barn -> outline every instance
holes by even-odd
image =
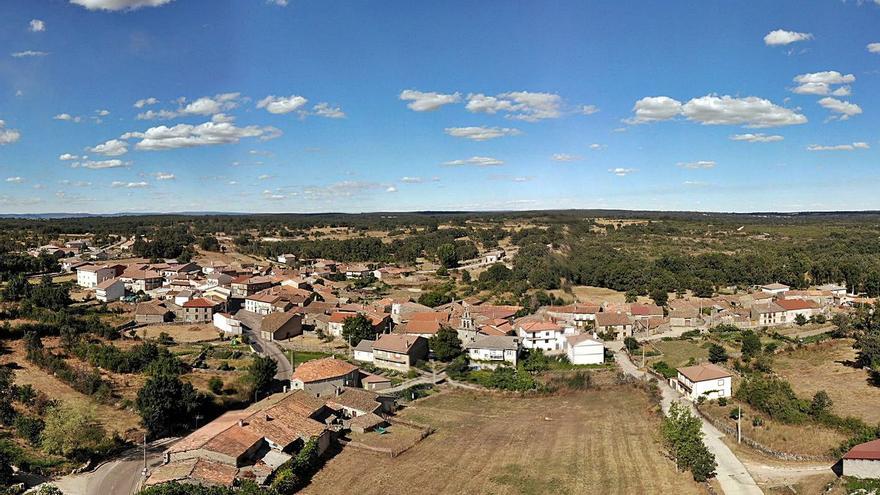
[[[844,455],[842,463],[843,475],[859,478],[867,478],[880,479],[880,439],[879,439],[856,445]]]

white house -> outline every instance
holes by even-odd
[[[778,283],[774,283],[761,286],[761,291],[768,294],[775,295],[779,295],[790,290],[790,286],[784,284]]]
[[[847,289],[845,285],[831,284],[825,284],[816,288],[822,291],[827,291],[831,293],[833,297],[841,298],[847,295]]]
[[[517,364],[522,341],[519,337],[505,336],[487,336],[465,345],[465,348],[471,361],[479,365],[486,364],[492,367],[499,365],[507,365],[515,367]]]
[[[674,385],[677,390],[690,400],[695,401],[701,396],[705,396],[708,400],[731,396],[732,382],[732,376],[730,372],[714,364],[708,363],[703,363],[698,365],[680,368],[678,370],[678,375]]]
[[[374,340],[362,339],[358,344],[353,350],[354,352],[353,357],[355,361],[362,362],[374,362],[373,349]]]
[[[213,326],[228,335],[242,335],[242,326],[241,322],[228,313],[217,312],[213,314],[212,320]]]
[[[89,264],[90,265],[84,265],[77,268],[77,284],[84,288],[95,288],[98,284],[116,276],[116,271],[113,267],[93,265]]]
[[[579,365],[600,364],[604,363],[604,344],[600,341],[591,337],[589,334],[581,334],[566,337],[566,354],[571,364]]]
[[[125,295],[125,285],[118,277],[105,280],[96,286],[95,296],[98,301],[105,302],[110,302],[118,300]]]
[[[193,291],[185,289],[178,292],[174,297],[174,303],[178,306],[183,306],[187,302],[192,299],[193,299],[194,295]]]
[[[483,262],[487,264],[492,264],[498,262],[505,257],[505,250],[496,250],[492,251],[486,253],[483,257]]]
[[[865,479],[880,479],[880,439],[863,443],[855,446],[845,454],[842,460],[842,464],[843,476],[846,476]]]
[[[296,262],[297,258],[295,255],[291,254],[282,254],[277,256],[277,261],[280,263],[287,264],[291,264]]]
[[[563,328],[556,324],[551,322],[530,321],[517,326],[517,334],[522,340],[522,344],[525,349],[539,349],[545,352],[552,353],[557,353],[564,350],[565,340],[565,332]]]
[[[784,323],[793,323],[799,315],[807,319],[822,312],[821,308],[814,302],[810,300],[790,299],[778,299],[775,304],[784,310]]]

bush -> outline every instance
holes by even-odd
[[[654,370],[666,378],[673,378],[677,376],[677,369],[673,368],[663,361],[657,361],[651,366]]]
[[[806,420],[809,406],[805,401],[798,399],[788,382],[777,378],[766,378],[758,376],[752,376],[743,381],[736,393],[736,397],[768,415],[772,418],[786,424],[794,424],[801,423]]]
[[[209,379],[208,384],[210,391],[216,395],[221,395],[224,387],[224,383],[222,379],[216,376],[214,376]]]

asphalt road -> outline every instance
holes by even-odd
[[[279,346],[272,342],[267,341],[261,338],[259,334],[260,323],[262,316],[258,314],[244,310],[240,310],[234,316],[244,324],[243,332],[248,336],[250,344],[254,350],[262,355],[271,357],[278,364],[277,369],[276,379],[282,381],[289,381],[292,374],[292,366],[285,353]]]

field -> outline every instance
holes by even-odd
[[[677,340],[663,341],[662,340],[653,342],[646,348],[646,352],[650,352],[652,349],[662,354],[659,356],[653,356],[648,359],[649,363],[662,360],[674,368],[685,366],[692,358],[697,362],[705,362],[708,358],[708,349],[703,346],[704,342],[698,342],[687,340]],[[639,351],[634,352],[634,358],[638,360],[640,358]]]
[[[412,492],[415,486],[420,493],[477,493],[486,494],[665,493],[692,494],[705,492],[685,473],[678,473],[671,462],[661,454],[658,439],[659,418],[644,393],[636,389],[614,386],[607,389],[536,398],[521,398],[462,392],[443,393],[420,401],[399,414],[403,419],[435,427],[436,432],[399,457],[393,458],[348,448],[329,461],[302,493],[342,493],[374,494]]]
[[[819,390],[825,390],[834,402],[833,411],[842,416],[855,416],[871,424],[880,423],[880,387],[869,384],[869,376],[865,370],[853,367],[849,363],[855,360],[856,354],[852,347],[852,340],[841,339],[828,341],[803,347],[786,353],[780,353],[775,358],[774,369],[789,382],[800,397],[809,398]]]
[[[219,330],[214,327],[213,324],[208,323],[206,324],[169,324],[151,325],[139,328],[136,331],[138,336],[145,339],[157,339],[162,332],[166,333],[178,343],[193,343],[219,340]]]

